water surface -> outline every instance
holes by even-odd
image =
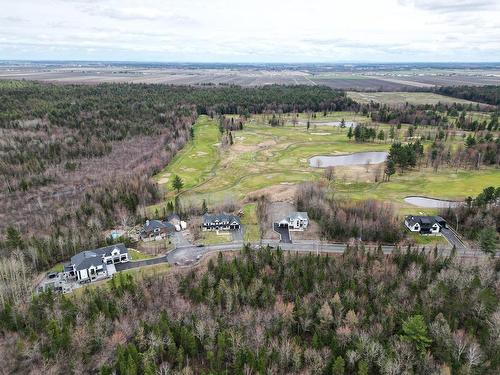
[[[327,156],[315,156],[309,159],[309,165],[312,167],[319,167],[323,168],[331,166],[346,166],[355,165],[376,164],[383,163],[387,159],[388,153],[386,152],[372,151],[374,152],[362,152],[350,154],[343,155]]]

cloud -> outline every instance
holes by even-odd
[[[413,6],[418,9],[429,11],[435,11],[443,13],[469,12],[484,11],[498,8],[498,1],[494,0],[399,0],[399,4],[406,6]]]

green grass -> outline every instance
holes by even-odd
[[[227,243],[231,242],[232,238],[230,232],[222,232],[222,231],[218,234],[214,231],[203,231],[201,234],[202,238],[201,242],[205,245],[210,245],[223,243]]]
[[[348,96],[354,100],[361,103],[368,103],[371,101],[384,104],[393,105],[404,105],[407,101],[409,104],[420,105],[424,105],[426,104],[435,105],[439,103],[446,104],[460,103],[461,104],[476,104],[476,102],[455,98],[433,93],[425,92],[348,92]]]
[[[260,230],[257,219],[256,207],[256,203],[250,203],[245,205],[244,205],[242,209],[243,213],[241,220],[244,227],[244,243],[252,242],[256,242],[260,240]]]
[[[55,265],[47,272],[62,272],[64,271],[64,267],[63,263],[59,263]]]
[[[425,236],[415,233],[407,233],[408,237],[415,241],[416,244],[421,245],[431,246],[438,245],[447,245],[449,244],[447,240],[442,236],[441,235],[437,236]]]
[[[286,126],[272,127],[268,125],[269,115],[258,115],[252,117],[245,125],[243,130],[233,132],[234,145],[224,151],[215,146],[219,136],[217,123],[205,116],[200,117],[195,126],[195,140],[187,145],[177,156],[156,178],[163,185],[168,184],[168,177],[177,173],[184,179],[185,187],[180,196],[182,203],[200,205],[204,198],[210,206],[231,197],[242,201],[250,194],[258,190],[279,184],[293,184],[320,179],[324,170],[308,166],[308,159],[313,156],[370,151],[382,151],[390,149],[390,142],[358,143],[347,140],[348,129],[321,125],[313,126],[308,130],[304,124],[292,125],[290,119],[295,115],[284,115]],[[500,170],[460,171],[445,169],[435,172],[429,168],[392,176],[390,183],[376,183],[366,178],[357,179],[360,169],[348,168],[336,168],[336,195],[351,199],[363,199],[370,198],[393,202],[402,214],[420,212],[433,213],[437,210],[420,209],[404,203],[403,198],[409,195],[421,195],[446,199],[460,199],[478,194],[485,186],[500,186]],[[327,113],[317,113],[315,121],[339,121],[343,118],[347,121],[360,121],[364,117],[350,112]],[[416,131],[420,135],[434,134],[436,127],[418,127]],[[371,123],[388,135],[391,126]],[[251,227],[245,238],[257,238],[257,229]],[[457,137],[449,143],[454,147],[464,143],[462,137]],[[409,126],[403,125],[401,129],[396,131],[402,138]],[[164,203],[149,207],[149,210],[162,209]],[[306,119],[311,115],[300,113],[298,119]],[[430,145],[430,141],[424,141],[425,148]],[[249,206],[244,206],[244,210],[254,210]],[[201,158],[199,152],[206,152]],[[171,193],[166,199],[172,199]]]
[[[128,251],[132,261],[138,260],[149,259],[153,257],[154,256],[148,255],[150,254],[143,253],[137,250],[133,249],[129,249]]]
[[[406,214],[421,212],[431,214],[437,213],[437,209],[428,209],[416,207],[405,203],[403,199],[407,196],[412,195],[426,196],[436,198],[455,200],[462,200],[469,196],[475,196],[487,186],[500,186],[500,170],[496,169],[473,171],[458,171],[447,169],[441,169],[436,173],[429,168],[418,171],[406,172],[402,174],[397,174],[391,177],[391,181],[380,183],[338,183],[336,187],[339,195],[352,199],[363,199],[370,198],[394,202],[401,213]]]
[[[194,126],[194,140],[190,142],[181,150],[167,167],[156,176],[157,183],[169,190],[173,190],[171,183],[174,175],[178,175],[182,178],[184,185],[184,189],[189,189],[197,185],[208,176],[218,161],[218,146],[216,145],[219,141],[219,132],[216,120],[211,120],[206,116],[200,116]]]

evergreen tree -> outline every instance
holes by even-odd
[[[184,187],[182,179],[177,175],[175,175],[173,180],[172,182],[172,186],[179,194],[180,190]]]

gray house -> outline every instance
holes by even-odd
[[[167,221],[153,220],[146,220],[145,224],[140,232],[140,237],[144,242],[164,239],[176,231],[175,226],[171,223]]]
[[[117,244],[93,250],[84,251],[77,254],[72,257],[70,262],[64,268],[64,274],[67,278],[75,280],[82,283],[95,281],[95,280],[109,277],[116,272],[114,264],[128,262],[129,258],[128,250],[124,244]]]
[[[206,231],[219,230],[225,231],[238,230],[241,228],[241,223],[239,217],[234,215],[226,214],[213,214],[215,215],[208,214],[204,214],[203,219],[202,230]]]

